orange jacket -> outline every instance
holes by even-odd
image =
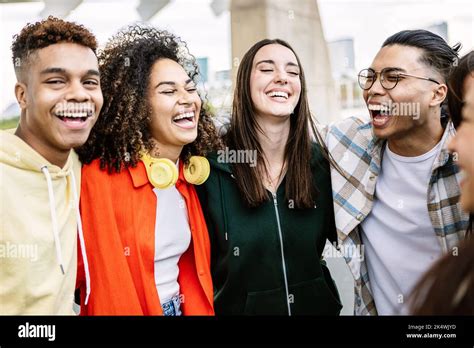
[[[83,224],[84,235],[91,280],[91,291],[88,306],[84,305],[86,287],[82,257],[79,251],[78,286],[81,290],[81,315],[163,315],[155,283],[154,272],[155,238],[155,222],[157,198],[149,181],[143,163],[139,162],[137,167],[125,169],[120,173],[109,174],[99,168],[99,160],[95,160],[89,165],[85,165],[82,170],[81,199],[80,205]],[[210,271],[210,246],[208,232],[197,195],[194,186],[185,181],[181,162],[177,187],[186,202],[192,238],[190,246],[180,259],[178,279],[182,301],[181,308],[184,315],[213,315],[213,289]]]

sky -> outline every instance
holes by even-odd
[[[386,37],[400,30],[424,27],[443,21],[448,21],[450,27],[449,40],[451,45],[461,40],[465,43],[464,52],[474,48],[473,36],[474,30],[474,0],[365,0],[319,0],[318,2],[323,30],[327,41],[350,37],[354,39],[356,69],[368,66]],[[191,53],[198,57],[208,57],[209,61],[210,73],[231,68],[230,13],[227,11],[216,17],[209,6],[212,0],[173,0],[151,19],[150,23],[163,29],[167,29],[180,36],[187,42]],[[9,105],[15,101],[13,90],[15,82],[10,49],[13,35],[19,32],[26,23],[40,20],[39,14],[44,6],[44,2],[29,2],[0,4],[0,78],[2,82],[0,92],[0,113]],[[141,20],[136,10],[139,0],[86,0],[65,19],[82,23],[95,33],[101,45],[105,44],[106,40],[124,25]]]
[[[354,38],[355,63],[356,67],[362,69],[370,64],[384,40],[392,34],[402,30],[425,28],[433,24],[448,21],[450,29],[448,42],[452,45],[460,41],[464,44],[462,54],[474,48],[474,0],[388,0],[366,1],[354,0],[318,0],[321,19],[326,40],[331,41],[346,37]]]

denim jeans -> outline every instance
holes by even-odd
[[[182,314],[181,310],[180,309],[180,297],[179,295],[175,295],[168,301],[162,304],[163,314],[165,316],[181,316]]]

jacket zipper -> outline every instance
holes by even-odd
[[[283,272],[285,285],[286,299],[288,310],[288,315],[291,316],[291,310],[289,300],[289,296],[288,283],[286,269],[284,251],[283,245],[283,241],[281,227],[279,214],[278,210],[278,206],[277,197],[275,193],[272,193],[273,197],[274,206],[277,223],[280,241],[281,252],[282,262]]]

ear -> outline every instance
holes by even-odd
[[[22,110],[26,109],[27,103],[27,89],[25,84],[20,82],[17,82],[15,85],[15,95],[18,102]]]
[[[439,84],[441,85],[437,85],[436,89],[433,90],[433,93],[432,98],[429,105],[432,106],[437,106],[441,105],[447,96],[448,87],[444,84]]]

